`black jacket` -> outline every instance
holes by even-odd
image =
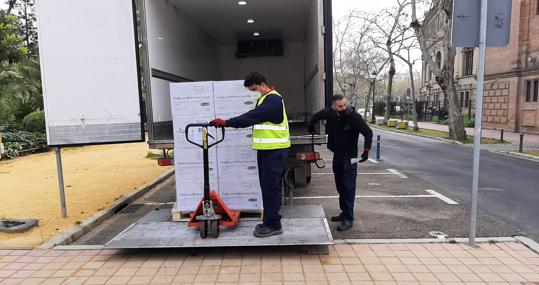
[[[341,154],[354,155],[358,155],[358,139],[360,133],[364,136],[364,149],[370,150],[371,147],[373,134],[370,128],[363,119],[361,115],[351,108],[346,109],[346,114],[342,114],[337,112],[331,108],[327,108],[316,113],[309,123],[313,125],[320,120],[326,120],[327,124],[328,144],[328,149],[335,153]]]

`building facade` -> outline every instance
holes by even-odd
[[[502,48],[487,48],[485,67],[485,79],[482,122],[484,128],[499,129],[532,133],[539,133],[539,0],[512,0],[511,34],[509,46]],[[459,96],[463,114],[471,117],[475,116],[475,100],[477,79],[478,55],[478,48],[458,48],[455,60],[455,76],[457,84],[457,95]],[[423,65],[421,94],[429,100],[429,106],[445,107],[445,102],[442,92],[435,82],[425,62]],[[430,10],[424,25],[437,25],[437,14]],[[444,55],[438,50],[435,54],[437,62],[442,60]]]

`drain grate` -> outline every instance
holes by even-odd
[[[118,213],[118,214],[122,214],[127,215],[136,213],[138,210],[144,206],[144,204],[133,204],[126,207],[119,212]]]

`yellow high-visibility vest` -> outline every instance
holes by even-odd
[[[284,103],[283,99],[283,120],[280,124],[276,124],[269,122],[265,122],[253,126],[252,143],[252,148],[255,150],[269,150],[289,148],[291,146],[289,129],[288,122]],[[271,94],[277,95],[282,98],[280,94],[274,90],[272,90],[266,95],[259,99],[257,103],[257,107],[261,105],[267,96]]]

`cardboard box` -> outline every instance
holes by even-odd
[[[172,116],[200,116],[201,114],[208,115],[215,115],[213,95],[213,84],[210,80],[206,82],[195,82],[173,83],[170,84],[171,107]]]
[[[257,155],[256,151],[251,148],[251,146],[240,146],[236,147],[218,147],[218,161],[219,163],[223,162],[227,163],[234,162],[242,163],[255,162],[257,161]]]
[[[225,193],[220,196],[225,202],[229,208],[236,209],[244,211],[260,211],[263,207],[263,203],[262,198],[260,193],[250,194],[241,194]]]
[[[222,117],[229,118],[249,111],[255,108],[257,99],[257,94],[248,90],[248,89],[243,86],[243,80],[238,80],[236,81],[218,81],[214,82],[214,92],[215,112],[217,117]]]
[[[255,107],[256,101],[255,94],[244,88],[242,79],[237,81],[174,83],[170,85],[174,135],[174,156],[176,176],[176,192],[177,202],[174,210],[186,213],[194,210],[203,195],[203,153],[202,149],[188,142],[185,135],[185,126],[192,123],[207,123],[216,117],[229,118],[247,112]],[[218,192],[231,209],[259,211],[262,207],[262,201],[258,175],[256,152],[251,149],[252,131],[250,127],[243,129],[226,129],[225,140],[220,144],[209,149],[210,177],[210,188]],[[189,133],[189,138],[198,144],[202,144],[202,135],[201,128],[192,127]],[[209,128],[210,144],[223,137],[219,128]]]
[[[218,148],[229,147],[246,146],[251,147],[252,141],[252,128],[243,128],[239,129],[233,128],[227,128],[225,132],[225,140],[217,146]]]

